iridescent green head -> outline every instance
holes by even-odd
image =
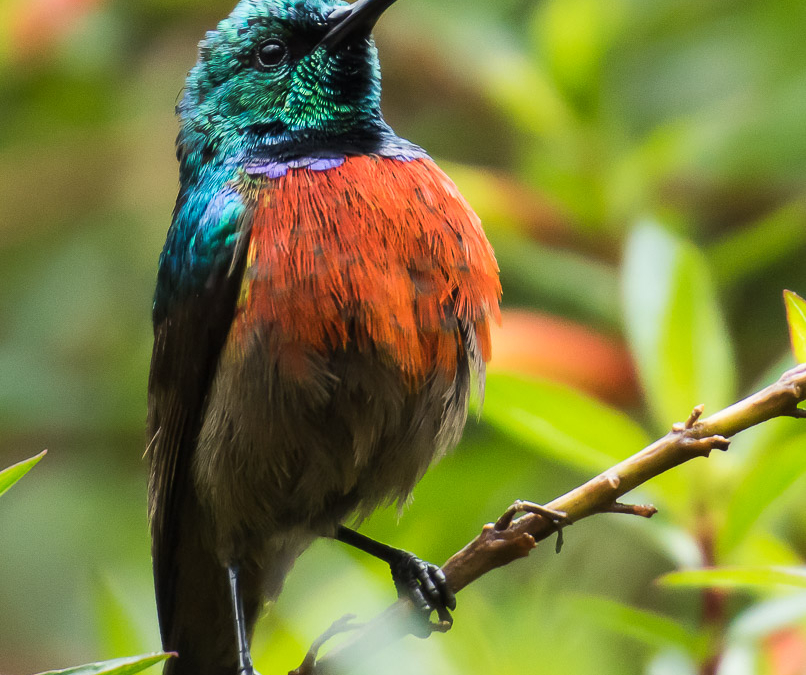
[[[347,137],[384,126],[380,110],[380,73],[377,52],[369,33],[377,18],[395,0],[360,0],[352,5],[336,0],[243,0],[200,44],[198,62],[188,76],[185,95],[178,108],[182,126],[179,143],[182,159],[198,162],[207,161],[219,153],[229,155],[249,147],[272,147],[284,152],[295,146],[310,146],[335,138]]]

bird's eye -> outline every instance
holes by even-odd
[[[257,50],[257,61],[259,66],[263,68],[270,68],[278,66],[286,58],[287,52],[287,47],[280,39],[270,39],[260,44]]]

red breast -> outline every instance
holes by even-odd
[[[266,180],[258,192],[244,282],[232,336],[242,346],[258,325],[268,329],[279,359],[292,370],[312,352],[325,355],[354,341],[360,349],[373,348],[417,382],[436,369],[452,376],[462,344],[457,318],[472,326],[485,362],[490,356],[489,319],[499,320],[498,303],[501,291],[495,258],[478,218],[451,180],[429,158],[409,161],[359,155],[325,171],[292,168],[282,177]]]

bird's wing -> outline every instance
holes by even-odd
[[[184,609],[177,605],[187,601],[187,584],[180,577],[180,569],[198,563],[184,560],[200,547],[193,520],[196,498],[192,486],[191,464],[205,409],[207,395],[236,309],[250,235],[251,212],[243,197],[234,187],[228,186],[201,204],[194,203],[188,195],[180,195],[161,260],[154,306],[154,341],[148,395],[149,512],[152,530],[152,551],[158,611],[163,641],[168,649],[180,649],[185,640],[181,635]]]

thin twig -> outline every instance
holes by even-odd
[[[316,660],[319,652],[326,642],[339,634],[357,630],[362,624],[354,623],[355,615],[348,614],[335,621],[326,631],[315,640],[299,668],[289,673],[289,675],[310,675],[315,672],[316,664]]]
[[[697,457],[707,457],[713,449],[726,450],[729,444],[728,438],[750,427],[779,416],[806,417],[806,412],[797,406],[806,399],[806,365],[801,365],[783,374],[777,382],[743,400],[704,419],[702,406],[697,406],[684,424],[675,424],[670,433],[579,487],[545,505],[551,512],[566,514],[566,520],[561,523],[544,514],[530,513],[515,519],[514,505],[494,524],[485,524],[480,535],[451,557],[442,568],[452,589],[457,592],[491,570],[528,555],[537,543],[566,525],[596,514],[616,511],[648,516],[651,507],[620,505],[618,499],[646,481]],[[402,599],[356,631],[353,637],[318,660],[310,673],[316,675],[350,672],[350,666],[394,641],[418,630],[422,625],[409,601]]]
[[[603,512],[606,513],[617,513],[621,514],[634,515],[645,518],[650,518],[657,513],[657,508],[652,505],[638,505],[626,504],[619,502],[615,502]]]

